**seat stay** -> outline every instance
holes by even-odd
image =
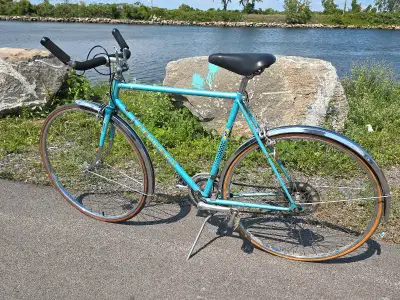
[[[246,106],[243,102],[242,100],[237,101],[237,102],[242,113],[252,132],[254,137],[259,145],[261,150],[265,156],[267,160],[273,171],[290,203],[290,208],[297,207],[283,180],[273,161],[271,157],[271,155],[268,151],[266,146],[263,143],[259,134],[259,132],[253,124],[254,121],[257,127],[259,125],[258,124],[254,118],[252,119],[247,112],[248,110]],[[247,78],[242,79],[247,81]],[[286,172],[284,172],[284,173],[286,177]]]

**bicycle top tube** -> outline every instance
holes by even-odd
[[[131,83],[123,83],[117,81],[115,87],[117,90],[122,89],[128,89],[144,91],[156,92],[176,94],[183,95],[189,95],[211,97],[219,98],[234,99],[241,95],[237,92],[224,92],[204,90],[169,87],[162,86],[150,85]],[[116,94],[118,96],[118,90]]]

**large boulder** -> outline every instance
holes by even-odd
[[[348,107],[343,88],[338,78],[336,70],[330,62],[317,59],[289,56],[278,56],[277,61],[260,75],[249,81],[247,88],[250,100],[250,107],[260,124],[263,123],[269,127],[297,124],[318,126],[327,125],[338,131],[343,129],[345,119],[347,115]],[[191,57],[168,63],[164,85],[182,88],[194,88],[232,92],[237,92],[241,80],[241,76],[208,63],[208,57]],[[190,96],[174,96],[176,101],[180,102],[202,121],[204,127],[222,132],[232,104],[232,100]],[[240,113],[234,127],[233,134],[238,135],[249,135],[250,131],[242,115]]]
[[[0,48],[0,115],[7,112],[17,110],[24,106],[29,107],[45,105],[59,89],[65,80],[67,73],[67,68],[63,65],[47,51],[31,49]],[[43,63],[60,66],[60,68],[53,68]]]

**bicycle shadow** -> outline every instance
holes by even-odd
[[[365,244],[358,249],[344,257],[331,260],[330,261],[322,262],[320,263],[329,264],[344,264],[357,262],[362,261],[371,257],[376,254],[377,255],[381,255],[381,246],[377,241],[370,239],[368,239]]]
[[[162,224],[166,224],[176,222],[184,218],[190,213],[192,206],[189,199],[187,195],[182,196],[170,195],[162,193],[157,193],[157,201],[149,202],[151,203],[146,205],[139,214],[132,219],[119,223],[125,225],[132,225],[141,226]]]
[[[216,214],[208,220],[206,226],[212,226],[215,231],[216,236],[210,239],[196,250],[192,252],[191,256],[190,254],[190,259],[192,258],[204,250],[216,241],[221,238],[225,237],[239,239],[243,240],[243,238],[236,232],[231,233],[233,234],[227,235],[221,235],[217,233],[218,231],[219,226],[225,222],[226,220],[225,221],[226,216]]]
[[[317,263],[326,264],[345,264],[358,262],[369,258],[375,255],[381,255],[381,246],[376,240],[368,239],[365,244],[360,247],[346,256],[327,261],[319,262]],[[197,250],[192,253],[191,258],[198,254],[219,239],[226,236],[217,235],[207,241],[204,245],[200,246]],[[219,225],[224,221],[224,216],[216,215],[209,220],[207,226],[213,225],[217,231]],[[235,232],[227,237],[244,240],[242,241],[246,243],[243,237],[236,232]],[[254,249],[258,249],[256,246]],[[247,254],[251,254],[252,252]]]
[[[152,202],[144,207],[142,211],[134,218],[121,223],[119,224],[125,225],[146,226],[150,225],[167,224],[177,222],[191,213],[192,205],[187,195],[173,195],[158,193],[157,196],[157,201]],[[318,262],[324,264],[345,264],[358,262],[369,258],[376,254],[377,255],[381,255],[381,245],[376,241],[369,238],[365,244],[355,251],[341,258],[334,259],[329,261]],[[225,216],[221,215],[215,215],[207,222],[206,226],[212,226],[215,230],[216,235],[207,241],[192,253],[191,258],[197,255],[222,237],[226,237],[244,240],[239,234],[235,232],[231,235],[218,235],[217,232],[218,228],[224,221]],[[239,247],[238,251],[243,251]]]

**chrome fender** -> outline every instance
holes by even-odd
[[[123,119],[119,116],[115,114],[113,117],[117,124],[121,125],[121,127],[125,129],[130,138],[135,142],[139,144],[139,150],[140,154],[144,157],[145,166],[149,173],[148,176],[149,189],[148,194],[147,205],[151,200],[154,194],[155,186],[155,178],[153,165],[147,149],[139,136],[129,124]],[[89,108],[99,112],[102,106],[100,104],[85,100],[76,100],[75,102],[77,105]]]
[[[274,128],[267,131],[267,137],[272,139],[277,135],[293,133],[302,133],[311,134],[331,139],[345,147],[354,151],[373,171],[378,179],[383,191],[384,201],[384,220],[387,221],[389,217],[392,199],[390,189],[384,174],[376,162],[368,152],[362,148],[359,144],[340,134],[323,128],[308,126],[284,126],[282,127]],[[251,144],[256,143],[255,137],[252,137],[236,149],[225,165],[224,169],[221,173],[219,190],[222,191],[222,183],[228,167],[236,156]]]

